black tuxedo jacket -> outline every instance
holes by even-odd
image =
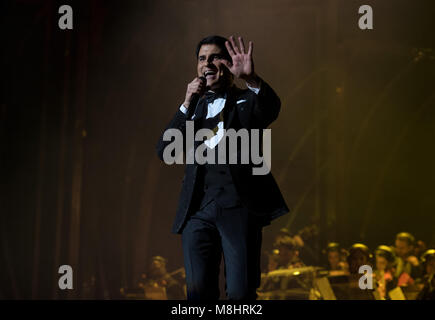
[[[280,99],[268,84],[263,79],[260,90],[257,94],[248,89],[241,89],[233,86],[227,90],[227,96],[224,109],[224,129],[233,128],[237,130],[241,128],[252,129],[266,129],[278,116],[281,105]],[[289,211],[277,184],[271,173],[264,175],[252,175],[252,167],[255,165],[251,164],[229,164],[231,175],[242,204],[248,208],[250,212],[266,221],[265,225],[269,224],[271,220],[283,215]],[[172,230],[173,233],[181,233],[188,216],[192,210],[192,201],[196,193],[195,187],[198,183],[198,164],[186,164],[182,187],[175,219]],[[197,106],[203,106],[192,111],[190,107],[186,115],[178,109],[173,118],[165,129],[176,128],[180,130],[185,138],[186,122],[193,117],[195,132],[201,128],[201,120],[207,104],[200,101]],[[172,141],[163,141],[163,133],[156,146],[158,156],[162,161],[164,148]],[[195,149],[202,142],[194,142]],[[242,102],[239,100],[247,100]]]

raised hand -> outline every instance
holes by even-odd
[[[249,41],[249,46],[247,54],[245,51],[245,46],[242,37],[238,36],[240,47],[237,46],[233,36],[230,36],[229,41],[226,41],[225,45],[232,59],[232,64],[228,61],[224,60],[223,62],[225,65],[234,76],[248,81],[255,79],[256,77],[254,70],[254,64],[252,56],[253,46],[252,41]]]

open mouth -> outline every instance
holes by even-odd
[[[217,72],[212,70],[207,70],[203,73],[204,77],[209,78],[207,77],[212,77],[217,74]]]

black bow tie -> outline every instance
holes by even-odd
[[[224,92],[218,92],[208,91],[204,94],[205,100],[206,98],[207,103],[212,103],[215,99],[219,98],[223,98],[225,96]]]

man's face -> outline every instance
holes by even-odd
[[[350,260],[349,263],[349,269],[351,273],[355,274],[359,272],[359,270],[360,266],[365,265],[369,262],[368,261],[366,255],[362,252],[358,250],[352,255]]]
[[[387,269],[388,263],[388,262],[384,257],[376,255],[376,266],[377,270],[384,271]]]
[[[150,266],[150,275],[155,277],[156,276],[160,276],[165,274],[166,272],[165,263],[161,261],[157,260],[153,260]]]
[[[201,46],[198,55],[197,69],[198,77],[205,76],[207,80],[207,89],[215,90],[220,89],[229,84],[229,71],[223,63],[224,57],[221,49],[217,45],[211,44],[206,44]]]
[[[427,274],[435,274],[435,258],[431,258],[430,261],[429,259],[426,265],[426,270]]]
[[[278,249],[279,255],[279,261],[280,265],[286,265],[290,263],[297,255],[297,250],[293,250],[288,248],[284,246],[280,246]]]
[[[396,239],[395,244],[395,246],[396,254],[400,257],[404,259],[411,254],[412,250],[413,250],[413,246],[409,245],[407,242],[408,241]]]
[[[338,265],[340,261],[340,253],[336,251],[331,251],[329,252],[328,253],[328,260],[331,268],[336,268]]]

